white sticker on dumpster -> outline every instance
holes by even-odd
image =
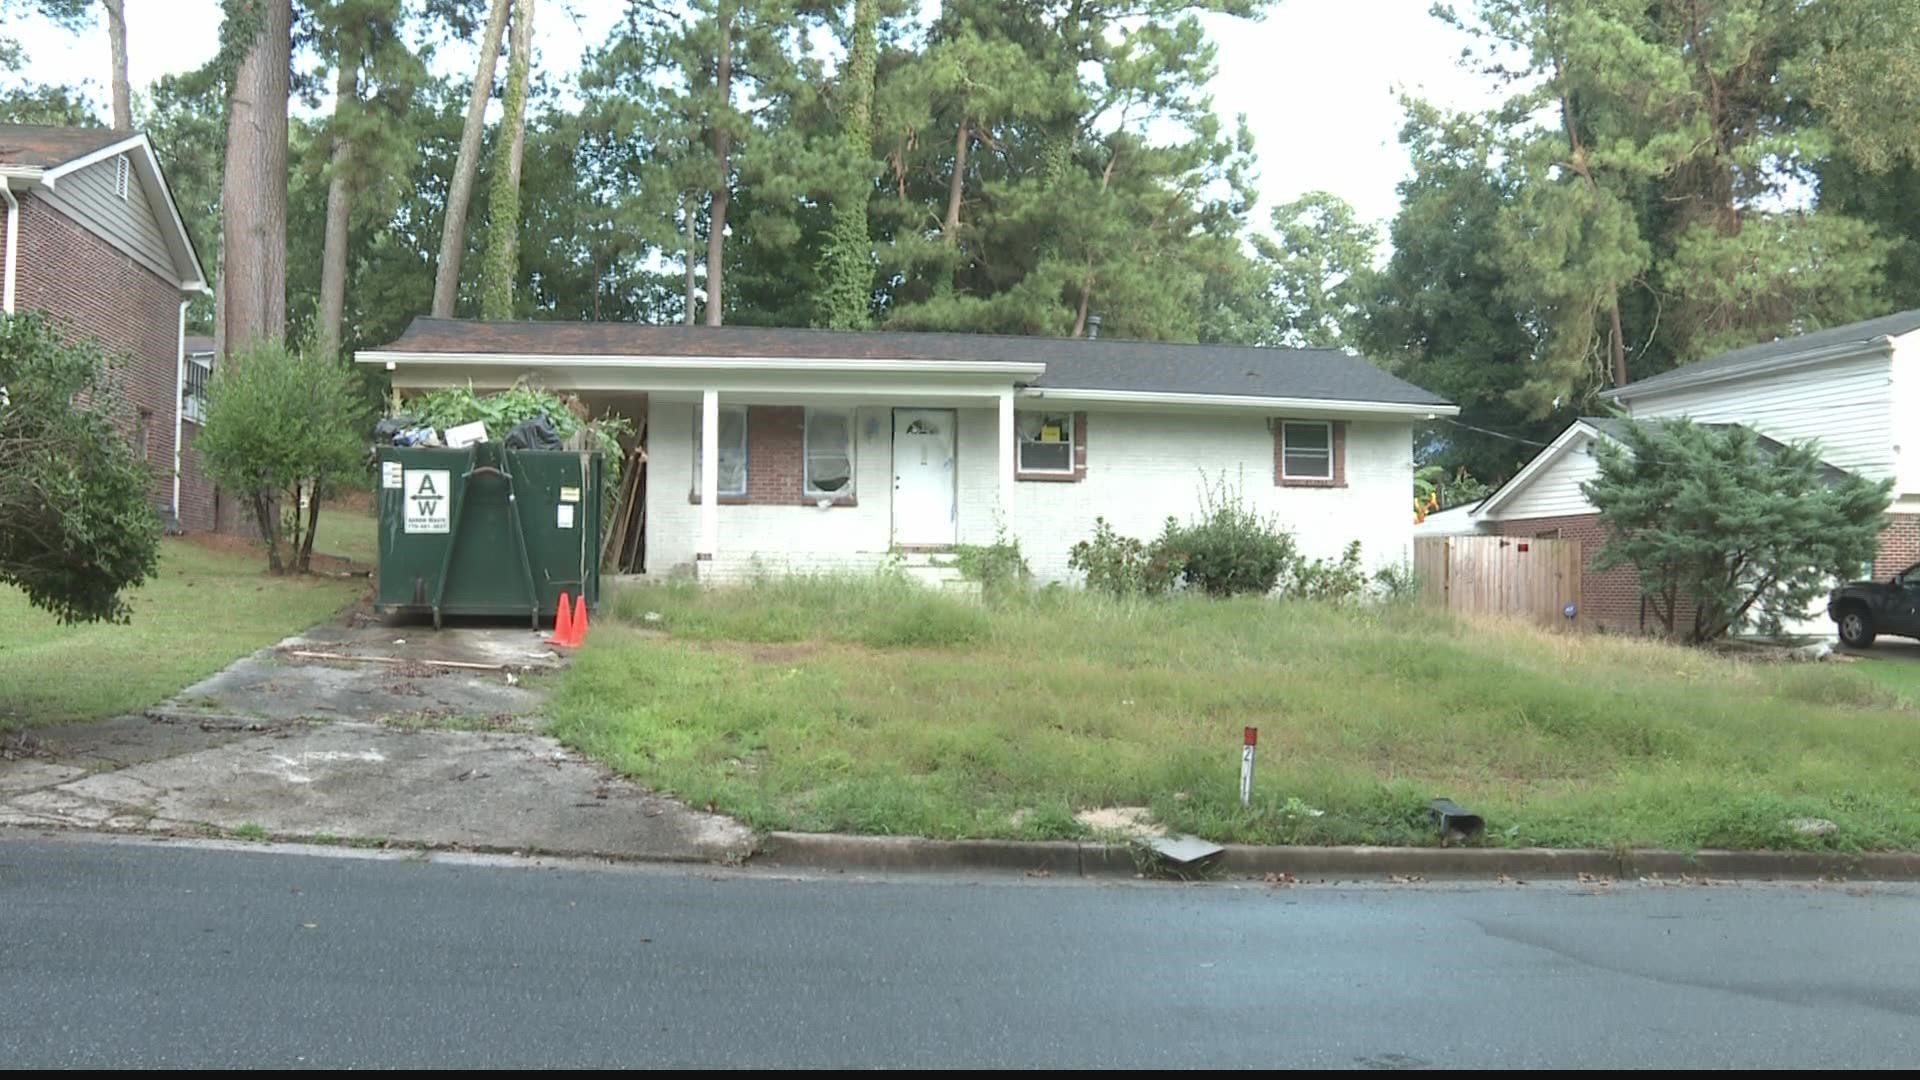
[[[403,531],[408,534],[421,533],[448,533],[450,529],[450,470],[417,470],[409,469],[404,472],[404,490]]]
[[[561,529],[570,529],[574,527],[574,506],[564,504],[557,506],[557,527]]]
[[[399,462],[388,461],[382,463],[381,475],[383,489],[402,489],[403,467]]]

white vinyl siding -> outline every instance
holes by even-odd
[[[1526,488],[1500,507],[1497,516],[1502,520],[1541,518],[1587,514],[1595,511],[1581,490],[1581,485],[1598,475],[1598,461],[1593,455],[1592,439],[1583,437],[1574,441],[1560,457],[1531,479]]]
[[[1640,420],[1686,416],[1698,422],[1736,422],[1783,443],[1818,438],[1825,461],[1874,479],[1892,476],[1896,459],[1891,358],[1883,352],[1857,358],[1820,364],[1752,378],[1724,381],[1628,400],[1631,415]],[[1909,417],[1903,426],[1911,428],[1920,417]]]
[[[55,187],[39,191],[36,196],[128,253],[155,272],[176,281],[192,272],[176,266],[162,225],[138,177],[129,177],[126,197],[118,193],[116,179],[124,154],[95,163],[59,178]]]

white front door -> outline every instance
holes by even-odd
[[[895,474],[893,500],[893,543],[901,545],[952,545],[957,538],[956,468],[956,414],[953,410],[898,409],[894,410],[893,464]]]

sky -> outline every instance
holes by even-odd
[[[1211,86],[1217,111],[1225,118],[1246,114],[1261,164],[1261,205],[1267,209],[1314,190],[1328,190],[1350,201],[1363,219],[1385,223],[1397,208],[1396,185],[1407,172],[1407,159],[1397,140],[1402,118],[1398,97],[1404,91],[1452,108],[1480,108],[1492,103],[1486,80],[1457,66],[1464,36],[1428,15],[1429,0],[1282,0],[1260,23],[1210,16],[1209,30],[1218,47],[1218,73]],[[162,75],[192,70],[209,60],[217,45],[220,0],[126,0],[130,79],[137,91]],[[107,49],[103,27],[76,37],[50,28],[22,26],[18,35],[27,50],[26,78],[49,82],[84,82],[106,110]],[[542,0],[536,18],[536,46],[542,63],[551,69],[574,65],[589,46],[598,44],[625,8],[625,0]]]

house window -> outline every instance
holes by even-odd
[[[745,407],[724,407],[719,410],[718,455],[718,493],[723,496],[744,496],[747,491],[747,413]],[[701,451],[703,440],[703,411],[696,408],[693,432],[694,459],[693,478],[693,494],[698,498],[703,486],[703,466]]]
[[[208,387],[210,383],[212,359],[211,355],[187,355],[183,375],[181,409],[182,415],[185,419],[199,423],[204,423]]]
[[[1328,481],[1334,480],[1332,425],[1328,422],[1283,421],[1282,426],[1282,479]]]
[[[804,492],[809,497],[844,497],[854,495],[853,468],[853,416],[851,410],[816,409],[808,408],[805,415],[804,440]]]
[[[116,194],[123,199],[128,198],[130,185],[130,166],[129,159],[124,154],[114,158],[114,189]]]
[[[134,438],[134,446],[137,456],[144,461],[150,458],[150,437],[153,415],[150,409],[142,407],[137,410]]]
[[[1018,455],[1019,472],[1069,475],[1074,472],[1074,441],[1073,418],[1072,413],[1022,412],[1016,417],[1019,436]]]

